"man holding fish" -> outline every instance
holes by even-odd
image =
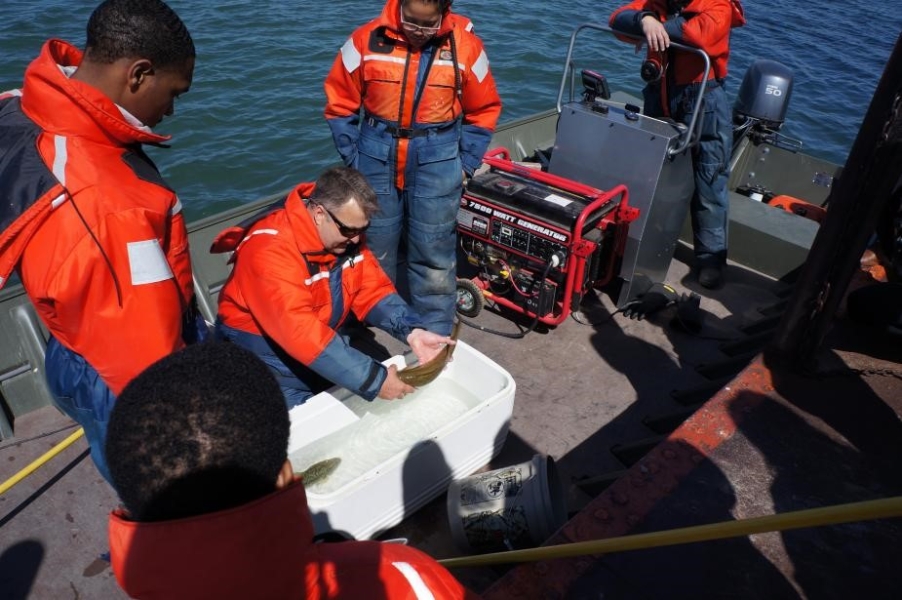
[[[277,376],[289,407],[299,405],[328,384],[339,384],[366,399],[398,399],[414,391],[415,379],[405,382],[395,366],[387,367],[353,347],[337,332],[351,312],[363,322],[382,329],[410,346],[422,366],[442,354],[446,359],[455,340],[423,329],[420,317],[400,296],[363,241],[372,214],[377,210],[376,195],[360,172],[347,167],[333,167],[322,173],[315,183],[301,183],[291,191],[282,205],[220,234],[214,242],[211,252],[233,251],[233,270],[220,295],[217,336],[243,346],[258,355]]]

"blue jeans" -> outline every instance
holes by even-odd
[[[690,206],[695,257],[697,266],[721,266],[726,263],[728,243],[728,182],[730,174],[730,161],[732,149],[732,120],[731,107],[722,83],[709,82],[704,97],[700,115],[699,142],[693,149],[693,162],[695,189]],[[688,125],[692,118],[692,111],[700,85],[695,84],[675,87],[669,99],[669,107],[672,118]],[[656,86],[647,86],[644,91],[646,112],[651,116],[660,116],[660,89]]]
[[[225,325],[218,319],[215,326],[215,336],[218,340],[232,342],[254,353],[264,362],[278,381],[287,405],[289,409],[304,403],[308,399],[331,384],[301,363],[286,353],[275,343],[262,336],[251,334]],[[303,377],[297,373],[304,373]]]
[[[109,420],[116,398],[94,368],[80,355],[63,346],[51,334],[45,353],[45,371],[48,385],[58,407],[66,414],[82,426],[90,448],[91,456],[100,474],[112,485],[112,481],[106,460],[104,447]],[[185,312],[182,338],[187,344],[205,341],[209,334],[205,322],[200,314],[193,310]]]
[[[358,155],[355,166],[366,177],[378,196],[379,210],[373,217],[366,235],[366,243],[401,294],[420,316],[426,329],[444,335],[450,334],[456,309],[456,221],[462,189],[462,166],[459,147],[459,127],[410,139],[405,176],[405,189],[398,189],[394,183],[394,150],[397,140],[387,133],[382,125],[372,126],[364,123],[358,143]],[[399,251],[403,247],[406,252],[406,265],[400,262]],[[399,267],[404,268],[404,273],[398,273]]]
[[[59,408],[83,427],[86,439],[89,443],[91,456],[100,474],[112,485],[112,481],[106,461],[104,447],[108,423],[115,399],[113,394],[93,367],[86,362],[84,358],[61,345],[52,335],[47,345],[45,357],[45,371],[50,390],[54,397]]]

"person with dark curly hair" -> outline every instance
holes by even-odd
[[[106,448],[113,484],[125,506],[111,514],[109,531],[112,568],[120,585],[132,598],[199,599],[204,598],[357,599],[432,598],[439,599],[476,598],[443,567],[420,551],[401,544],[366,541],[316,544],[302,479],[295,479],[287,455],[290,418],[278,383],[264,363],[251,352],[229,342],[209,342],[190,346],[155,363],[126,386],[114,406],[110,420]]]
[[[130,383],[119,397],[111,415],[106,446],[110,471],[121,501],[135,520],[144,521],[189,517],[234,507],[271,492],[278,481],[288,482],[294,477],[286,460],[289,420],[279,387],[262,362],[247,357],[248,352],[234,344],[206,342],[169,356],[152,365]]]
[[[50,390],[60,408],[83,426],[97,470],[109,480],[102,450],[106,426],[115,398],[133,376],[155,361],[205,334],[205,326],[196,309],[187,234],[180,200],[142,149],[142,144],[161,145],[169,139],[150,130],[173,112],[175,100],[191,86],[196,52],[189,31],[173,10],[161,0],[106,0],[94,10],[88,21],[85,52],[62,40],[50,39],[27,69],[22,89],[0,94],[0,258],[0,287],[16,268],[23,285],[49,334],[44,366]]]

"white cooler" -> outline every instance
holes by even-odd
[[[302,472],[317,463],[334,458],[342,459],[336,469],[325,478],[312,481],[305,487],[316,533],[335,531],[359,539],[369,539],[396,525],[430,501],[446,491],[451,481],[467,477],[488,463],[502,448],[507,435],[514,403],[515,383],[510,374],[486,356],[462,341],[458,341],[452,360],[436,380],[403,399],[389,402],[379,399],[368,402],[342,388],[333,388],[317,395],[290,411],[291,427],[289,458],[295,471]],[[403,365],[403,357],[397,356],[385,362]]]

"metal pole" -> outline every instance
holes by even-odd
[[[525,562],[592,555],[746,536],[761,533],[902,516],[902,496],[894,498],[866,501],[798,511],[741,520],[583,542],[579,542],[474,556],[445,559],[437,561],[447,567],[466,567]]]
[[[764,354],[771,366],[785,366],[805,369],[811,367],[815,353],[826,335],[834,315],[874,231],[879,216],[898,188],[902,171],[902,35],[900,35],[890,56],[843,170],[828,198],[827,216],[816,237],[773,343]]]
[[[0,484],[0,496],[25,478],[83,436],[84,432],[83,427],[79,429],[66,438],[40,457],[25,467],[13,476]]]

